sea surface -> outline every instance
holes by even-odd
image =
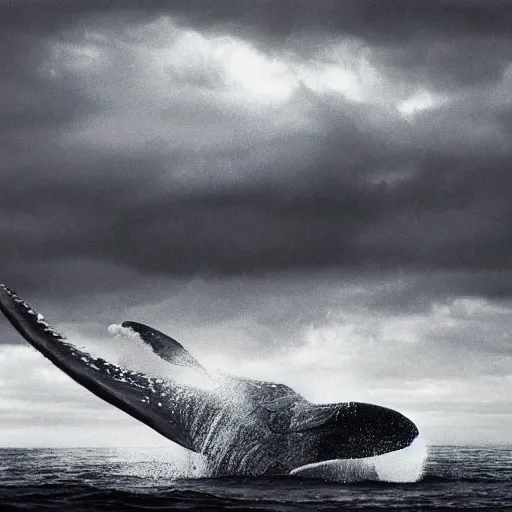
[[[422,478],[414,483],[390,483],[375,481],[357,481],[349,483],[331,483],[316,479],[311,480],[292,476],[259,478],[233,477],[204,478],[204,469],[193,460],[186,462],[173,460],[171,452],[159,449],[0,449],[0,511],[19,510],[55,511],[59,510],[88,511],[110,510],[121,511],[149,510],[154,511],[177,510],[265,510],[282,511],[305,510],[448,510],[467,509],[490,510],[512,510],[512,446],[490,448],[434,446],[429,448]]]

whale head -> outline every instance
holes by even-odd
[[[313,452],[318,460],[358,458],[363,458],[376,456],[408,447],[416,438],[419,434],[419,430],[411,420],[399,412],[391,409],[372,404],[357,402],[349,402],[316,407],[326,408],[331,417],[310,431],[314,432],[313,443]]]

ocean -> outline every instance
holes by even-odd
[[[109,510],[113,511],[220,510],[312,511],[351,510],[448,510],[468,509],[512,511],[512,446],[492,447],[466,447],[430,446],[422,477],[416,483],[390,483],[364,480],[347,483],[332,483],[317,479],[306,479],[293,476],[255,478],[233,477],[204,478],[204,467],[192,458],[186,462],[173,460],[172,453],[161,449],[96,448],[92,449],[0,449],[0,510],[49,511],[55,510],[92,511]]]

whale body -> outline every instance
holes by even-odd
[[[372,404],[357,402],[330,404],[313,404],[286,385],[243,378],[221,373],[212,376],[177,341],[146,325],[134,322],[124,322],[123,327],[131,329],[160,357],[169,363],[169,377],[154,376],[119,366],[80,350],[55,330],[18,295],[4,285],[0,285],[0,309],[16,329],[29,343],[74,380],[97,396],[147,425],[165,437],[187,449],[205,456],[211,474],[252,475],[301,473],[297,469],[341,459],[357,459],[375,456],[403,449],[411,445],[420,433],[414,423],[397,411]],[[173,377],[173,367],[186,366],[215,381],[213,386],[194,385]]]

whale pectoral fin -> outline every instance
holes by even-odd
[[[305,432],[322,426],[328,424],[336,413],[330,406],[326,408],[309,402],[297,394],[293,394],[274,399],[260,402],[260,407],[269,413],[267,422],[271,430],[275,431],[292,433]]]
[[[0,309],[21,335],[35,348],[66,374],[100,398],[120,409],[152,428],[167,438],[191,450],[195,450],[193,441],[185,429],[181,428],[179,415],[173,413],[173,408],[161,408],[164,397],[172,394],[178,387],[161,379],[153,379],[143,374],[129,370],[95,357],[79,349],[50,327],[41,315],[36,313],[29,305],[4,285],[0,285]]]
[[[271,412],[280,412],[287,409],[292,408],[296,404],[298,400],[304,400],[300,395],[293,394],[269,400],[262,400],[260,403],[261,407]]]
[[[290,431],[295,432],[307,431],[325,425],[331,421],[336,413],[331,406],[322,407],[321,405],[316,405],[308,402],[304,402],[296,405],[293,419],[290,426]]]
[[[155,329],[140,322],[126,321],[122,323],[122,327],[131,329],[138,334],[142,341],[151,347],[156,355],[168,362],[176,365],[193,367],[207,374],[204,368],[178,341]]]

